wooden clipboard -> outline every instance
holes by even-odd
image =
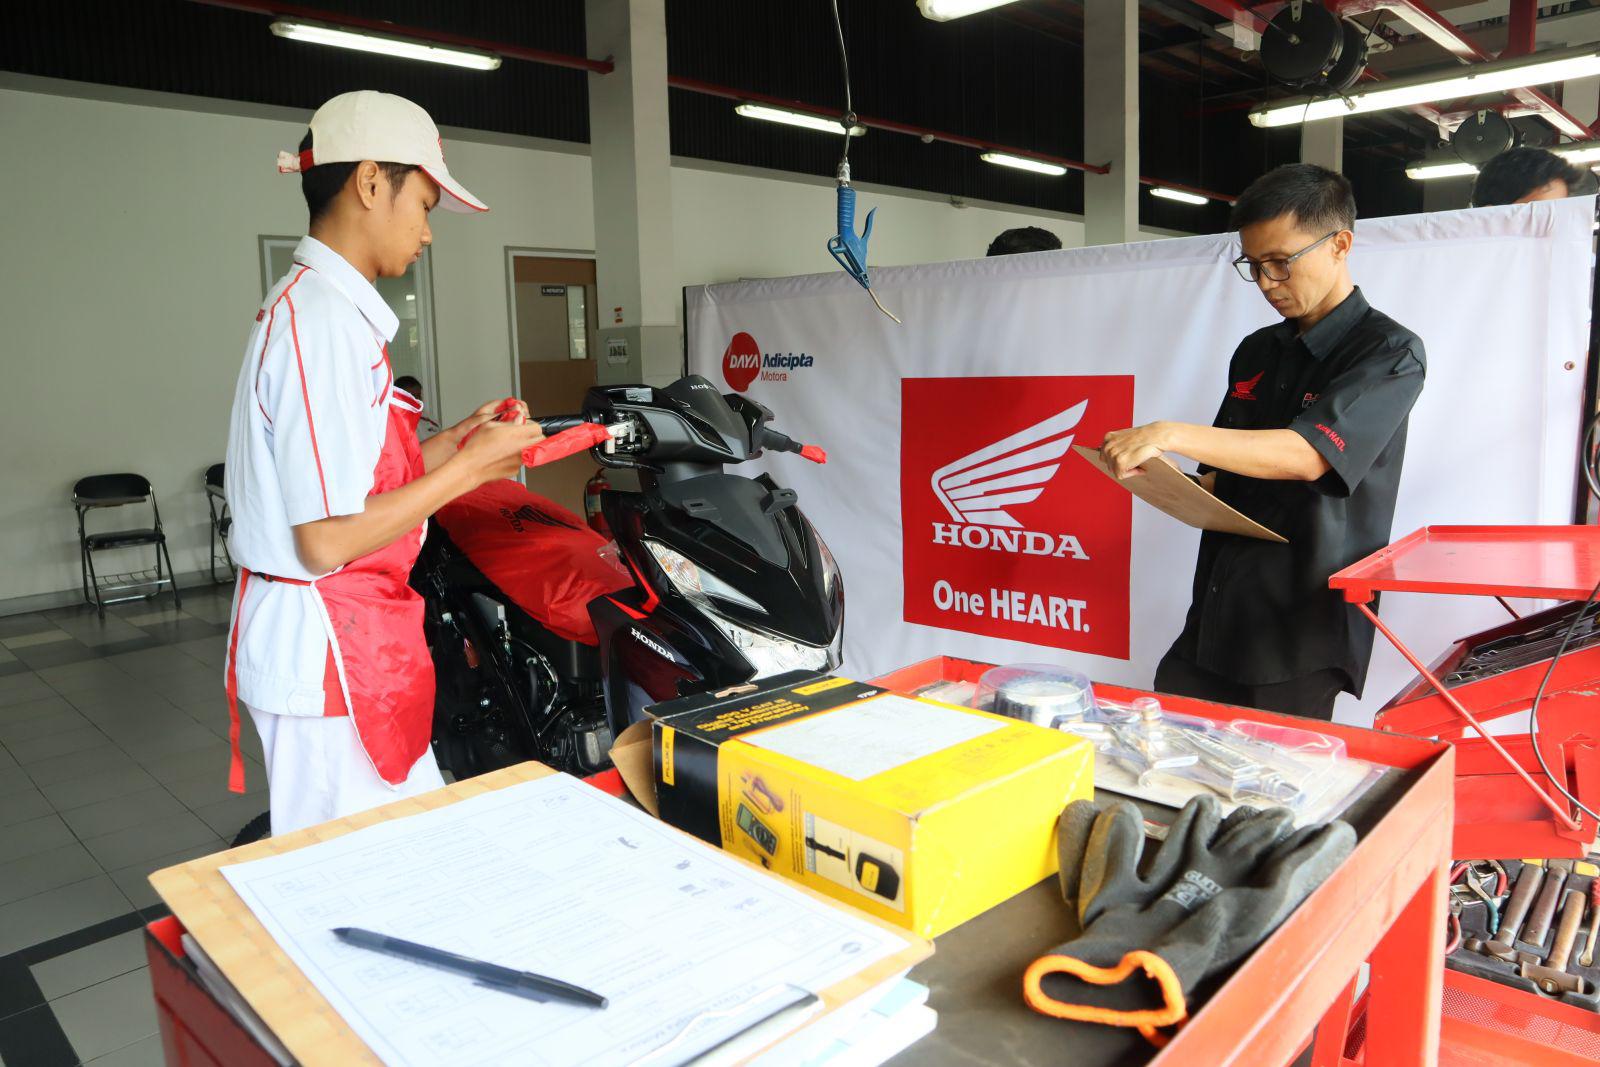
[[[1142,464],[1143,476],[1122,480],[1116,479],[1101,459],[1098,450],[1075,445],[1076,453],[1117,484],[1163,512],[1194,528],[1236,534],[1278,543],[1288,543],[1286,538],[1240,513],[1197,484],[1168,459],[1158,456]]]
[[[527,762],[346,818],[204,857],[150,874],[150,881],[174,915],[303,1067],[342,1067],[353,1064],[383,1065],[380,1060],[282,950],[227,881],[219,868],[294,850],[379,823],[438,808],[482,794],[557,773],[539,763]],[[931,956],[933,943],[865,914],[852,912],[856,918],[888,929],[908,942],[906,949],[881,960],[822,992],[823,1010],[798,1029],[773,1037],[775,1045]],[[788,886],[839,909],[845,906],[794,882]],[[753,1056],[765,1049],[751,1049]]]

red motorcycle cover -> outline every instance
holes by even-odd
[[[631,587],[635,582],[613,557],[601,553],[610,543],[590,529],[582,518],[514,481],[498,479],[460,497],[439,510],[434,517],[471,562],[524,611],[558,636],[591,645],[599,643],[586,606],[596,597]]]

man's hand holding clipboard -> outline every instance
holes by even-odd
[[[1288,543],[1282,536],[1250,519],[1226,504],[1184,473],[1146,438],[1151,427],[1142,427],[1108,435],[1107,442],[1100,450],[1078,446],[1073,451],[1136,496],[1182,522],[1195,528],[1236,534],[1274,542]],[[1122,477],[1114,472],[1115,468],[1124,471]]]

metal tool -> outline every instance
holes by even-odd
[[[1583,994],[1588,990],[1588,983],[1580,976],[1569,973],[1566,969],[1582,923],[1587,893],[1574,889],[1567,892],[1563,900],[1560,921],[1550,954],[1542,965],[1523,963],[1518,971],[1522,977],[1536,982],[1541,990],[1552,996],[1566,992]]]
[[[1499,931],[1494,941],[1481,943],[1477,949],[1482,954],[1509,962],[1514,960],[1516,953],[1515,943],[1521,926],[1537,893],[1545,878],[1545,868],[1525,864],[1520,873],[1500,923]]]
[[[1592,878],[1589,893],[1591,901],[1591,915],[1585,950],[1578,961],[1582,967],[1593,967],[1595,960],[1596,933],[1600,933],[1600,877]]]
[[[1495,893],[1491,893],[1473,879],[1475,875],[1484,874],[1486,878],[1493,881],[1499,888],[1505,884],[1505,875],[1503,867],[1496,861],[1474,861],[1468,865],[1465,881],[1472,892],[1484,902],[1488,912],[1486,926],[1491,937],[1498,933],[1502,888]],[[1480,862],[1488,867],[1487,873],[1480,871]]]
[[[1547,873],[1542,889],[1530,912],[1526,928],[1522,931],[1521,940],[1542,945],[1555,917],[1557,907],[1562,901],[1562,892],[1574,866],[1571,859],[1552,859],[1545,862],[1544,867]]]

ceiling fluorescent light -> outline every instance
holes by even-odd
[[[999,152],[983,152],[980,159],[990,163],[1047,175],[1056,176],[1064,175],[1068,169],[1062,166],[1033,159]]]
[[[1186,191],[1167,187],[1157,186],[1151,188],[1150,192],[1152,196],[1160,198],[1193,205],[1204,205],[1210,202],[1208,197]]]
[[[1600,162],[1600,145],[1592,142],[1583,142],[1554,147],[1550,150],[1564,158],[1569,162],[1576,164]]]
[[[309,43],[333,46],[370,53],[443,64],[468,69],[487,71],[499,69],[502,58],[494,53],[462,48],[438,46],[421,40],[364,31],[348,30],[329,25],[296,19],[276,19],[270,25],[271,32],[279,37]]]
[[[1600,74],[1600,44],[1551,50],[1507,61],[1474,64],[1423,77],[1398,78],[1344,97],[1309,98],[1252,109],[1248,117],[1256,127],[1273,128],[1338,117],[1474,97],[1569,80]]]
[[[1418,163],[1407,167],[1405,172],[1408,177],[1417,180],[1440,179],[1475,175],[1479,169],[1473,164],[1457,161],[1447,161],[1436,163]]]
[[[741,103],[735,107],[736,113],[744,117],[766,120],[821,132],[837,134],[844,131],[842,121],[814,114],[749,103]],[[850,136],[861,136],[867,131],[863,126],[857,125],[849,130]]]
[[[939,22],[947,21],[1005,5],[1014,0],[918,0],[918,7],[925,18]]]

